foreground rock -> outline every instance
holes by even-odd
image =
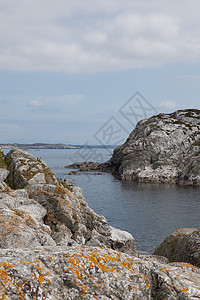
[[[108,162],[100,164],[90,163],[78,163],[67,167],[76,168],[85,171],[106,171],[111,172],[120,179],[125,180],[132,180],[140,182],[153,182],[174,183],[186,185],[191,185],[200,186],[200,110],[192,109],[180,110],[170,114],[160,114],[139,122],[136,127],[131,133],[125,143],[115,149],[111,158]]]
[[[12,149],[4,158],[9,170],[3,170],[1,178],[9,183],[13,187],[25,186],[25,189],[11,190],[3,180],[0,196],[0,248],[33,248],[39,246],[66,245],[92,245],[112,248],[132,254],[136,254],[136,249],[134,240],[131,234],[109,226],[105,218],[96,214],[87,204],[81,189],[74,186],[72,181],[69,180],[64,182],[56,179],[54,175],[44,162],[23,151],[16,149]]]
[[[160,262],[155,258],[145,257],[137,258],[109,249],[105,249],[97,247],[45,247],[32,250],[25,249],[11,250],[0,250],[0,283],[1,287],[0,294],[1,299],[57,299],[71,299],[99,299],[122,299],[126,300],[135,299],[200,299],[200,269],[188,264],[167,264]]]
[[[153,256],[143,256],[137,257],[134,239],[129,233],[109,226],[105,218],[96,214],[86,203],[81,189],[75,186],[71,180],[57,180],[49,168],[40,160],[36,159],[27,153],[15,149],[2,158],[1,185],[5,188],[0,191],[0,299],[33,299],[42,300],[46,299],[53,300],[65,299],[69,300],[86,299],[106,300],[111,299],[153,299],[157,300],[164,299],[200,299],[200,269],[189,264],[183,263],[167,263],[167,259]],[[11,189],[23,185],[23,189]],[[194,234],[194,230],[190,234]]]
[[[200,228],[182,228],[173,233],[168,237],[155,249],[154,254],[156,255],[160,255],[168,258],[170,262],[187,262],[197,266],[200,267]]]

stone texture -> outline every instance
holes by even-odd
[[[66,189],[67,182],[55,179],[54,175],[44,162],[23,151],[17,149],[13,149],[6,155],[6,162],[10,169],[10,177],[8,181],[12,187],[19,187],[25,185],[25,189],[17,190],[11,190],[3,181],[0,185],[0,211],[1,215],[0,240],[0,248],[33,248],[37,246],[65,245],[84,245],[88,243],[120,250],[128,253],[135,254],[136,250],[134,239],[131,235],[109,226],[105,218],[96,214],[87,204],[81,188],[74,186],[72,181],[68,181],[69,186]],[[114,239],[112,233],[115,229],[115,234]],[[54,184],[48,184],[49,181]]]
[[[28,198],[28,193],[24,190],[17,190],[15,191],[11,191],[7,193],[0,193],[0,248],[11,248],[9,249],[18,248],[33,248],[37,246],[50,245],[48,246],[56,245],[50,234],[51,234],[50,228],[44,224],[43,219],[46,214],[46,209],[42,206],[36,201]]]
[[[158,182],[175,183],[191,185],[200,185],[200,110],[182,110],[169,114],[161,114],[139,122],[136,127],[131,133],[125,143],[115,149],[112,157],[109,162],[110,168],[116,176],[123,180],[135,180],[141,182]]]
[[[104,300],[113,299],[118,300],[122,299],[127,300],[138,299],[152,299],[156,300],[163,299],[200,299],[200,269],[188,264],[165,264],[152,257],[135,257],[109,249],[96,247],[43,247],[32,250],[25,249],[11,250],[0,250],[0,295],[1,299],[38,299],[66,300],[81,299],[93,299]]]
[[[67,187],[67,182],[57,181],[49,168],[42,162],[27,153],[17,150],[12,150],[6,157],[6,165],[10,168],[7,181],[13,187],[19,187],[25,185],[24,189],[12,190],[4,181],[0,182],[0,299],[13,300],[17,299],[58,300],[62,299],[76,300],[80,299],[117,300],[141,299],[166,300],[200,299],[200,268],[187,263],[169,263],[165,257],[137,255],[133,237],[128,233],[119,229],[111,227],[103,216],[99,216],[88,206],[81,189],[71,184]],[[169,239],[164,245],[164,249],[173,255],[178,252],[186,261],[190,261],[199,266],[199,243],[200,229],[183,229],[174,234],[171,243]],[[4,166],[4,157],[0,164]]]
[[[52,184],[59,184],[55,176],[52,172],[42,160],[31,155],[30,153],[14,148],[7,154],[5,159],[10,169],[9,185],[14,188],[23,188],[29,184],[43,183]]]
[[[167,257],[171,262],[187,262],[197,266],[200,267],[200,228],[182,228],[173,233],[168,237],[155,249],[154,253],[155,255],[159,255]]]
[[[30,185],[26,187],[30,198],[34,199],[37,201],[46,209],[47,213],[44,219],[45,223],[51,228],[53,238],[58,245],[64,245],[77,243],[80,244],[85,244],[102,246],[120,250],[121,251],[134,254],[136,253],[136,249],[133,237],[128,233],[109,226],[105,218],[96,214],[88,205],[83,195],[82,190],[78,187],[74,187],[72,192],[63,186],[47,185],[39,185]]]
[[[9,173],[9,171],[5,169],[1,168],[0,169],[0,183],[1,183],[6,180],[7,177]]]
[[[200,186],[200,110],[194,109],[188,109],[186,110],[180,110],[170,114],[162,114],[140,121],[131,133],[125,143],[115,149],[111,158],[108,162],[104,163],[84,162],[80,163],[76,163],[67,167],[78,169],[81,171],[104,171],[111,172],[117,177],[122,180],[131,180],[141,182],[149,182],[168,183]]]

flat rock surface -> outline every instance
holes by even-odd
[[[94,247],[44,247],[30,251],[29,249],[7,250],[0,250],[0,282],[1,288],[0,293],[1,299],[63,299],[69,300],[78,299],[114,299],[118,300],[122,299],[126,300],[137,299],[200,299],[200,269],[188,264],[164,264],[153,258],[144,257],[142,258],[134,257],[109,249]]]

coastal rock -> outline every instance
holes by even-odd
[[[110,160],[104,163],[86,162],[76,163],[65,167],[77,169],[80,171],[101,171],[111,172],[118,178],[122,180],[131,180],[141,182],[171,183],[176,184],[200,186],[200,110],[194,109],[188,109],[186,110],[179,110],[170,114],[160,114],[138,122],[135,129],[131,133],[125,143],[115,149]]]
[[[10,172],[2,168],[2,177],[4,180],[8,174],[7,182],[13,188],[18,188],[25,185],[25,189],[12,190],[5,182],[0,182],[0,188],[1,236],[0,248],[23,248],[28,247],[33,248],[37,246],[64,245],[85,245],[90,241],[104,247],[109,247],[133,254],[137,253],[133,237],[116,229],[118,233],[118,241],[113,240],[112,235],[113,229],[108,224],[105,218],[96,214],[87,204],[82,191],[80,187],[75,187],[71,180],[66,181],[57,180],[52,172],[41,159],[37,159],[28,153],[17,149],[13,149],[5,156],[1,153],[3,159],[1,165],[5,165],[9,167]],[[123,237],[120,243],[120,236]],[[123,238],[126,234],[126,239]]]
[[[0,182],[0,192],[6,192],[11,191],[11,188],[4,182]]]
[[[182,228],[173,233],[168,237],[155,249],[154,254],[154,255],[158,255],[167,257],[168,258],[170,262],[187,262],[199,267],[200,267],[200,228]]]
[[[14,188],[23,188],[29,184],[43,183],[50,184],[59,184],[55,176],[45,162],[38,158],[35,158],[34,156],[27,152],[14,148],[6,155],[5,159],[10,170],[9,184]]]
[[[135,257],[109,249],[97,247],[43,247],[32,249],[0,250],[0,287],[1,285],[0,294],[1,299],[27,299],[72,300],[82,299],[89,300],[95,299],[99,300],[120,299],[132,300],[133,299],[155,300],[164,299],[200,299],[200,269],[188,264],[181,263],[169,264],[160,263],[156,258],[150,257]]]
[[[107,169],[106,164],[104,164],[96,162],[79,162],[69,165],[65,166],[65,168],[68,168],[77,169],[82,172],[99,171],[103,172],[108,170]]]
[[[176,183],[190,185],[200,185],[200,110],[190,109],[186,110],[180,110],[170,114],[160,114],[139,122],[136,127],[131,133],[125,143],[115,149],[111,158],[108,163],[114,175],[123,180],[135,180],[141,182],[155,182]]]
[[[43,219],[46,214],[46,210],[36,201],[28,198],[28,193],[24,190],[17,190],[15,191],[11,191],[8,193],[0,193],[0,248],[11,248],[9,249],[18,248],[33,248],[37,246],[50,245],[48,246],[56,245],[52,238],[49,233],[51,233],[50,228],[43,223]]]
[[[1,183],[6,180],[7,176],[8,178],[9,171],[6,169],[0,168],[0,183]]]
[[[62,186],[49,185],[45,184],[45,185],[38,184],[36,185],[30,185],[26,187],[29,197],[39,202],[47,211],[44,221],[51,229],[51,235],[56,242],[57,245],[73,245],[74,243],[83,244],[96,245],[110,248],[133,254],[136,254],[136,249],[133,237],[129,234],[118,229],[113,228],[109,226],[105,218],[96,214],[88,205],[84,197],[81,189],[77,187],[73,187],[73,192]]]

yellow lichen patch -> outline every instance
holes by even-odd
[[[159,269],[166,274],[170,273],[169,272],[169,270],[165,268],[163,268]]]
[[[38,279],[38,280],[41,285],[44,280],[44,278],[42,274],[39,274]]]
[[[26,265],[31,265],[31,263],[29,262],[27,262],[20,260],[20,263]]]
[[[0,264],[0,267],[4,267],[6,270],[14,267],[12,264],[5,262],[4,262]]]

